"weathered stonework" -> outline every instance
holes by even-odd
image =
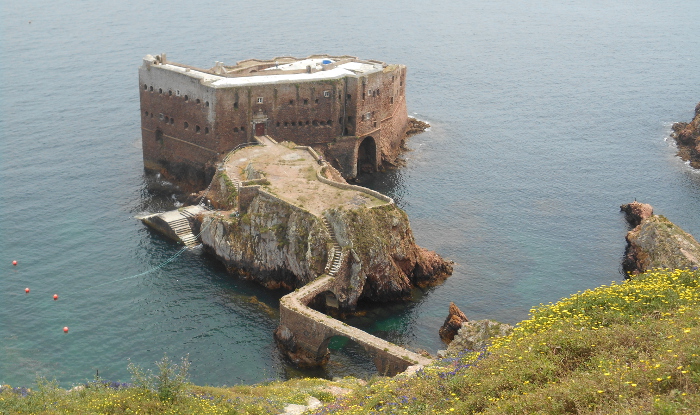
[[[405,98],[406,67],[347,56],[314,55],[304,59],[282,57],[267,61],[251,60],[239,62],[234,66],[226,66],[218,62],[212,69],[202,69],[167,61],[165,54],[156,56],[146,55],[139,70],[143,154],[145,169],[158,171],[191,188],[203,188],[214,175],[214,166],[224,154],[240,144],[254,141],[254,136],[268,135],[279,141],[289,141],[314,147],[347,178],[355,177],[359,170],[375,171],[383,165],[395,164],[404,141],[408,121]]]

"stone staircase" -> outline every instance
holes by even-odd
[[[184,210],[180,212],[181,216],[180,218],[175,218],[167,221],[171,228],[182,242],[185,246],[190,247],[194,246],[198,244],[198,240],[192,232],[190,224],[187,218],[189,216],[195,216],[188,212]]]
[[[331,249],[331,253],[328,261],[325,268],[324,273],[329,276],[334,277],[340,268],[341,267],[344,254],[341,247],[338,242],[332,227],[326,218],[322,218],[323,223],[325,227],[329,233],[333,241],[333,245]]]

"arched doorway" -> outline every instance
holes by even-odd
[[[367,136],[362,141],[358,148],[357,165],[357,174],[370,173],[377,171],[377,152],[375,140],[371,136]]]

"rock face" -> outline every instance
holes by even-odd
[[[513,326],[491,320],[480,320],[476,321],[471,321],[464,323],[453,340],[449,345],[447,350],[438,352],[438,356],[444,357],[449,356],[455,356],[466,350],[477,350],[486,347],[491,341],[494,338],[505,336],[512,332]]]
[[[620,206],[620,210],[626,214],[626,219],[629,224],[634,227],[638,226],[643,220],[648,218],[653,215],[653,208],[650,204],[645,204],[635,201],[629,204],[624,204]]]
[[[450,344],[461,327],[469,321],[465,314],[451,301],[449,308],[449,312],[445,321],[439,331],[440,338],[447,344]]]
[[[693,119],[690,123],[680,122],[674,124],[672,136],[676,141],[678,148],[678,154],[683,160],[688,161],[693,168],[700,169],[700,102],[695,108],[695,115]]]
[[[641,273],[656,268],[668,268],[675,269],[690,268],[700,266],[700,244],[690,235],[661,215],[654,215],[644,219],[626,235],[627,245],[623,262],[623,269],[628,275]]]
[[[269,288],[294,289],[303,286],[324,272],[334,240],[321,218],[259,191],[251,197],[239,214],[212,214],[201,217],[201,238],[204,246],[221,260],[229,270]],[[394,204],[371,208],[359,207],[355,209],[330,209],[323,213],[343,251],[343,261],[330,290],[337,300],[339,311],[353,311],[360,299],[383,301],[404,299],[410,296],[412,286],[432,285],[450,275],[452,271],[451,263],[416,245],[405,213]]]

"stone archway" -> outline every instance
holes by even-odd
[[[377,149],[375,140],[372,136],[368,136],[363,138],[358,148],[357,159],[357,175],[365,173],[372,173],[377,171]]]

